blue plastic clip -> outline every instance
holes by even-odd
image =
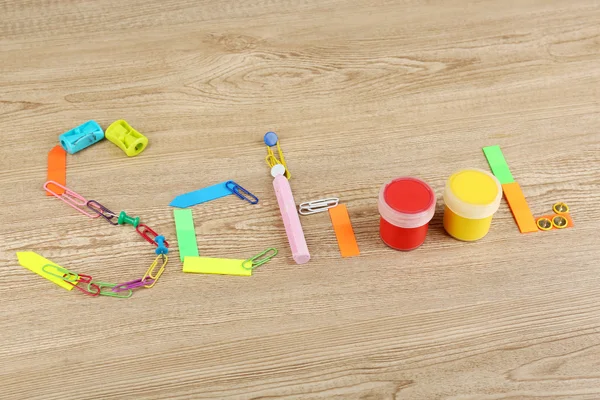
[[[168,254],[169,250],[165,245],[165,237],[161,235],[154,237],[154,239],[157,245],[155,252],[157,255],[161,255]]]
[[[230,180],[225,183],[226,188],[230,190],[234,194],[241,199],[247,201],[251,204],[256,204],[260,201],[256,196],[245,189],[235,182]]]
[[[92,120],[91,120],[71,130],[66,132],[59,136],[60,145],[70,154],[74,154],[87,147],[103,139],[104,137],[104,132],[98,123]]]

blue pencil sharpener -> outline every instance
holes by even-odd
[[[73,154],[103,139],[104,137],[104,132],[98,123],[92,120],[90,120],[81,125],[66,132],[59,136],[60,144],[67,153]]]

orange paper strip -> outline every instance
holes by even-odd
[[[356,256],[360,254],[359,250],[349,216],[346,205],[340,204],[337,206],[329,209],[330,216],[336,236],[342,257],[349,257]]]
[[[524,195],[518,183],[514,182],[513,183],[503,184],[502,186],[504,194],[512,213],[521,233],[537,232],[538,228],[536,224],[536,221],[531,212]]]
[[[66,187],[66,152],[60,145],[56,145],[48,154],[48,162],[47,181],[54,181]],[[54,190],[58,195],[62,195],[65,190],[57,186],[51,190]],[[46,196],[52,196],[52,193],[46,192]]]

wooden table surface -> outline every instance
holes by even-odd
[[[0,260],[0,398],[7,399],[443,399],[447,400],[600,399],[600,23],[600,2],[593,0],[345,0],[169,0],[163,1],[131,0],[0,0],[0,198],[2,205]],[[137,291],[131,299],[93,298],[64,290],[18,265],[16,251],[34,251],[67,268],[111,283],[140,278],[153,259],[153,248],[127,227],[115,228],[101,220],[90,220],[43,192],[48,151],[58,143],[58,135],[92,118],[104,127],[123,118],[151,140],[147,150],[132,159],[107,140],[68,157],[68,187],[117,211],[126,210],[168,238],[172,246],[168,268],[154,288]],[[571,205],[575,229],[520,235],[504,200],[487,237],[476,243],[461,243],[444,234],[441,219],[444,181],[458,168],[489,168],[480,148],[499,143],[535,215],[547,214],[555,201]],[[342,259],[327,213],[301,218],[313,260],[299,267],[292,261],[265,158],[264,132],[278,132],[292,175],[291,183],[297,203],[336,195],[347,205],[361,252],[360,257]],[[179,194],[231,179],[258,195],[260,203],[254,207],[232,196],[193,207],[199,253],[207,257],[247,258],[271,246],[280,254],[249,277],[182,274],[170,200]],[[423,178],[437,191],[438,207],[426,243],[416,251],[401,254],[386,247],[378,236],[377,192],[384,182],[405,174]]]

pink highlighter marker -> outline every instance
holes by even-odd
[[[302,264],[306,263],[310,260],[310,256],[294,199],[288,179],[284,177],[285,168],[282,164],[277,164],[271,168],[271,174],[274,178],[273,185],[278,202],[284,225],[292,253],[293,258],[297,264]]]

